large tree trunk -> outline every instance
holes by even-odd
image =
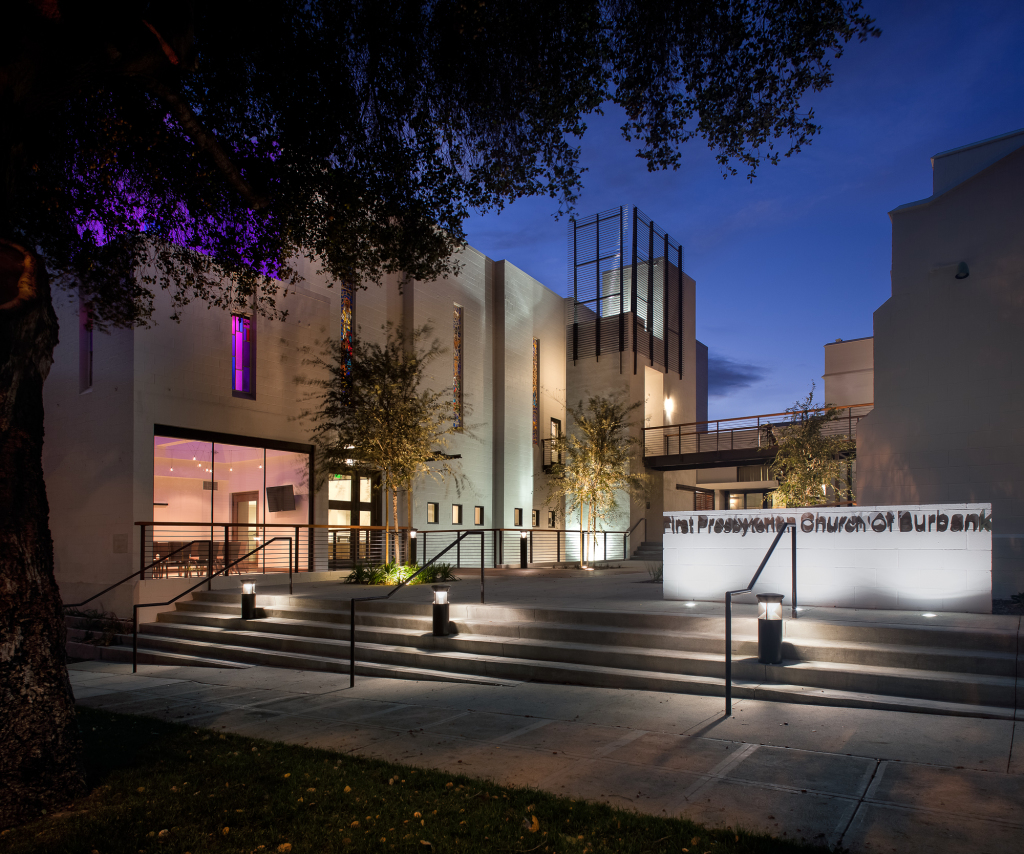
[[[48,506],[42,469],[43,419],[42,384],[50,368],[58,329],[45,270],[39,259],[16,244],[0,239],[0,794],[0,828],[25,821],[83,792],[85,784],[81,763],[81,743],[65,661],[65,633],[61,601],[54,576],[52,542],[48,526]]]

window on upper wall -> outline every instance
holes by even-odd
[[[439,518],[439,502],[427,502],[427,524],[438,524]]]
[[[538,446],[540,442],[540,408],[539,404],[540,394],[540,355],[539,350],[540,344],[539,339],[534,338],[533,343],[532,366],[532,427],[533,443]]]
[[[484,506],[474,506],[474,524],[479,526],[484,524]]]
[[[232,315],[232,395],[253,399],[255,398],[255,372],[254,319],[243,315]]]
[[[531,518],[532,527],[539,527],[540,523],[540,511],[537,509],[533,509],[532,512],[532,520]]]
[[[461,525],[463,517],[463,506],[460,504],[452,504],[452,524]]]
[[[93,382],[93,328],[87,305],[80,297],[79,304],[79,367],[80,393],[84,393],[92,390]]]
[[[548,528],[555,528],[556,524],[556,514],[554,510],[549,510],[547,520],[548,518]]]
[[[523,512],[521,508],[514,508],[513,515],[513,522],[514,526],[522,526]]]
[[[456,430],[461,431],[463,427],[463,308],[458,305],[454,305],[453,314],[453,425]]]
[[[349,284],[343,282],[340,286],[341,312],[341,342],[344,350],[350,356],[344,365],[345,379],[347,380],[351,370],[351,354],[355,329],[354,316],[355,289]]]

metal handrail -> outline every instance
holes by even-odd
[[[287,540],[291,545],[291,539],[286,537],[275,537],[262,543],[254,549],[231,563],[214,572],[209,573],[206,578],[170,599],[164,602],[140,603],[133,605],[133,653],[132,657],[133,673],[137,671],[138,609],[146,607],[161,607],[172,604],[185,595],[190,593],[205,583],[209,583],[213,578],[221,574],[226,574],[232,568],[277,540]],[[214,541],[210,539],[211,553]],[[298,550],[294,550],[297,558]]]
[[[768,424],[775,425],[792,423],[792,416],[806,416],[816,413],[843,410],[858,410],[874,406],[873,402],[836,406],[828,406],[812,409],[762,414],[753,416],[740,416],[731,418],[689,422],[685,422],[675,425],[665,425],[661,427],[645,427],[644,430],[666,429],[680,427],[696,427],[743,421],[748,422],[745,426],[764,426]],[[786,422],[772,422],[762,421],[762,419],[771,419],[780,417],[791,419]]]
[[[824,426],[823,433],[830,435],[836,434],[853,436],[860,419],[873,411],[873,402],[840,407],[830,407],[785,413],[777,413],[644,428],[643,445],[645,457],[669,455],[673,444],[677,454],[758,448],[769,449],[776,444],[772,429],[790,426],[798,422],[800,417],[806,418],[816,413],[829,412],[845,413]]]
[[[732,596],[750,593],[787,528],[791,530],[792,586],[792,593],[791,613],[793,618],[797,618],[797,532],[795,522],[786,522],[776,536],[747,587],[741,590],[727,591],[725,595],[725,716],[732,716]]]
[[[135,570],[130,574],[112,585],[80,603],[66,604],[61,605],[64,609],[81,607],[126,582],[137,577],[143,581],[145,571],[151,569],[158,564],[168,559],[184,549],[189,548],[197,543],[210,541],[204,540],[193,540],[170,553],[155,561],[139,570]]]
[[[400,583],[387,594],[377,596],[361,597],[353,597],[350,601],[350,687],[354,687],[355,681],[355,617],[357,601],[374,601],[390,599],[391,596],[407,585],[422,572],[459,543],[466,537],[481,532],[471,531],[465,531],[452,543],[437,555],[422,566],[414,573]],[[483,567],[481,567],[481,579],[483,583]]]
[[[647,532],[646,527],[646,516],[643,516],[631,527],[623,534],[623,550],[624,560],[630,559],[629,554],[626,549],[626,546],[628,539],[636,528],[643,522],[645,530],[644,533],[644,541],[646,541],[646,536]]]

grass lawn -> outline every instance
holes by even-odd
[[[245,852],[251,854],[310,854],[357,851],[388,852],[602,852],[804,852],[825,850],[752,834],[708,830],[689,821],[652,817],[525,789],[501,787],[469,778],[338,754],[83,708],[78,711],[85,742],[91,793],[60,811],[0,835],[0,850],[7,854],[74,852],[78,854],[195,854],[210,852]]]

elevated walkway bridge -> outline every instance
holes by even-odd
[[[797,412],[786,412],[648,428],[644,429],[643,459],[645,467],[654,470],[689,470],[725,466],[762,465],[774,459],[778,449],[779,429],[791,426],[803,419],[825,413],[826,408]],[[873,402],[835,409],[839,417],[824,424],[821,434],[831,436],[845,436],[855,440],[859,420],[873,411]]]

